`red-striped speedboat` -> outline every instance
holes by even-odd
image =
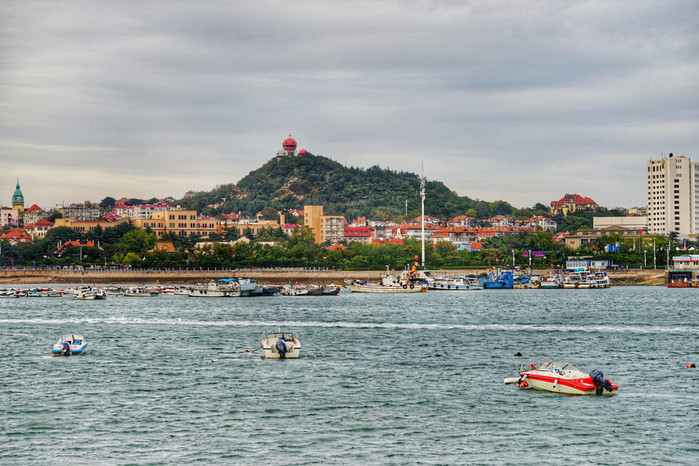
[[[605,379],[601,371],[595,369],[589,373],[583,372],[568,363],[562,362],[549,361],[536,366],[530,363],[530,370],[520,369],[520,377],[516,382],[522,387],[530,387],[535,389],[574,395],[615,395],[618,389],[618,385]]]

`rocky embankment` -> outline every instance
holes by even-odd
[[[0,273],[0,283],[7,284],[40,283],[107,283],[114,284],[137,283],[190,284],[223,278],[236,277],[249,277],[268,284],[285,284],[294,282],[324,284],[342,284],[345,279],[378,280],[382,271],[323,271],[301,270],[265,270],[249,269],[233,271],[228,270],[211,271],[179,270],[175,271],[161,270],[102,270],[75,271],[71,270],[4,269]],[[608,272],[614,286],[660,286],[666,284],[666,274],[664,270],[624,270]],[[444,270],[444,274],[455,275],[478,275],[484,273],[483,269]],[[546,275],[548,270],[534,271],[538,274]],[[441,274],[438,270],[434,274]]]

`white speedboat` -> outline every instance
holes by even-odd
[[[262,333],[261,345],[263,352],[264,359],[275,359],[298,358],[302,347],[296,332],[292,331],[288,331],[277,330]]]
[[[516,383],[523,388],[530,387],[534,389],[574,395],[615,395],[618,389],[618,385],[604,379],[602,371],[594,370],[587,373],[581,371],[568,363],[549,361],[536,366],[530,363],[529,371],[523,363],[519,373],[521,377],[505,379],[505,383]]]
[[[84,354],[87,350],[88,343],[84,339],[83,335],[76,335],[72,334],[70,335],[66,335],[59,337],[58,342],[53,346],[52,351],[53,356],[68,356]]]

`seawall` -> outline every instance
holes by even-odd
[[[71,283],[148,284],[154,283],[169,284],[191,284],[232,277],[249,277],[268,284],[285,284],[294,282],[324,284],[342,284],[345,279],[357,279],[378,280],[382,271],[300,270],[278,269],[198,270],[87,270],[5,269],[0,271],[0,284],[52,283],[62,284]],[[630,286],[634,285],[659,286],[666,284],[666,272],[662,270],[644,269],[646,270],[624,270],[608,272],[614,286]],[[466,275],[478,275],[484,273],[483,269],[433,271],[433,274]],[[544,275],[548,274],[548,270],[534,270],[535,274]]]

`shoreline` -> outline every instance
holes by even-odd
[[[149,270],[95,271],[20,269],[20,270],[0,270],[0,284],[69,284],[85,282],[98,284],[173,284],[177,285],[192,284],[233,277],[246,277],[258,280],[265,284],[280,285],[298,282],[304,284],[343,284],[345,279],[379,280],[382,270],[364,271],[344,271],[340,270],[318,271],[301,270],[297,271],[257,270],[194,270],[164,271]],[[666,270],[646,269],[644,270],[607,271],[613,286],[664,286],[666,282]],[[433,274],[468,275],[478,275],[484,273],[484,269],[473,269],[447,270],[433,269]],[[550,271],[546,269],[534,270],[534,274],[547,275]]]

